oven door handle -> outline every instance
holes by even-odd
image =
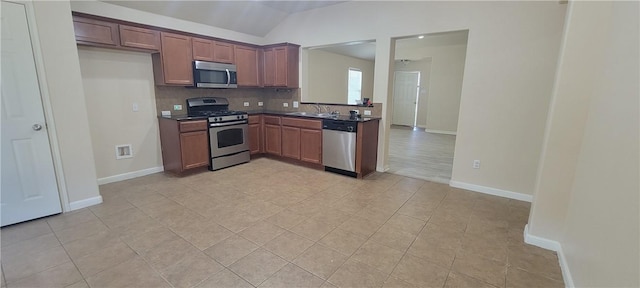
[[[241,121],[228,122],[222,123],[211,123],[210,122],[209,127],[221,127],[235,125],[241,124],[245,124],[249,123],[245,120]]]
[[[227,82],[226,86],[229,86],[230,84],[231,79],[230,74],[230,73],[229,69],[224,69],[226,70],[227,78]]]

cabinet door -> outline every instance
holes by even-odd
[[[121,46],[159,51],[160,49],[160,32],[148,29],[142,28],[123,25],[119,25],[120,41]]]
[[[193,85],[192,58],[192,52],[191,37],[177,34],[161,32],[162,52],[162,66],[165,84]]]
[[[249,124],[248,126],[249,140],[249,149],[251,154],[259,154],[261,151],[260,147],[261,132],[261,125],[259,124]]]
[[[237,74],[237,78],[238,86],[252,87],[256,87],[260,84],[259,80],[258,67],[258,50],[255,48],[244,46],[235,45],[235,55]]]
[[[180,140],[183,170],[197,167],[206,166],[209,164],[209,148],[207,130],[203,131],[198,131],[182,133],[180,135]]]
[[[277,155],[281,155],[281,126],[265,124],[264,126],[265,136],[265,152],[271,154]]]
[[[274,61],[275,65],[271,71],[274,75],[273,77],[274,79],[273,86],[280,86],[284,87],[288,86],[288,69],[287,71],[288,66],[287,49],[284,47],[278,47],[274,49]]]
[[[264,73],[263,71],[264,86],[269,87],[275,85],[275,77],[274,73],[276,69],[276,61],[275,52],[273,48],[265,48],[264,51]]]
[[[228,43],[215,41],[213,45],[214,45],[214,48],[213,61],[216,62],[234,64],[235,60],[234,45]]]
[[[300,159],[300,128],[284,126],[282,126],[282,156],[296,159]]]
[[[210,61],[214,61],[214,41],[206,39],[196,38],[192,38],[192,45],[193,59],[195,60]]]
[[[322,130],[300,129],[300,160],[313,163],[321,164],[322,160]]]
[[[118,24],[74,16],[73,21],[76,41],[81,44],[98,44],[114,46],[118,46]]]

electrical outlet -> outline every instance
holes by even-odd
[[[139,111],[139,107],[137,102],[136,104],[135,101],[132,105],[132,108],[133,112],[137,112]]]
[[[161,111],[161,115],[164,116],[168,117],[171,116],[171,111]]]
[[[261,107],[265,104],[262,102],[258,102],[258,106]]]
[[[473,168],[475,169],[479,169],[480,167],[480,160],[474,160],[473,163]]]
[[[364,110],[364,115],[366,116],[370,116],[371,114],[371,110]]]
[[[249,102],[245,102],[243,103],[244,107],[249,107]]]
[[[182,110],[182,105],[178,104],[174,105],[173,105],[174,107],[172,108],[176,111]]]
[[[285,102],[283,103],[283,107],[289,107],[289,103]]]
[[[297,101],[293,101],[293,108],[299,108],[299,102]]]

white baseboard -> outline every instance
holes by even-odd
[[[532,195],[514,192],[495,188],[466,183],[452,180],[448,184],[453,187],[458,188],[469,190],[481,193],[493,195],[512,199],[529,202],[532,202]]]
[[[559,264],[562,272],[564,282],[566,287],[575,287],[566,258],[563,251],[562,246],[559,242],[552,240],[529,234],[528,227],[528,223],[524,229],[524,239],[525,243],[540,247],[546,249],[557,252]]]
[[[95,196],[97,197],[93,197],[77,201],[71,202],[70,201],[69,206],[70,210],[66,212],[77,210],[80,209],[99,204],[103,202],[102,196]]]
[[[436,130],[430,129],[426,129],[425,127],[424,131],[428,133],[446,134],[447,135],[457,135],[457,132],[455,131]]]
[[[158,167],[154,167],[146,169],[131,172],[115,175],[97,179],[97,184],[100,185],[131,179],[148,175],[164,171],[163,165]]]

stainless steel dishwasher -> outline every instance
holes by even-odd
[[[323,119],[322,154],[322,162],[325,167],[325,171],[334,172],[353,177],[357,176],[355,170],[357,122],[353,121],[338,120],[332,119]]]

